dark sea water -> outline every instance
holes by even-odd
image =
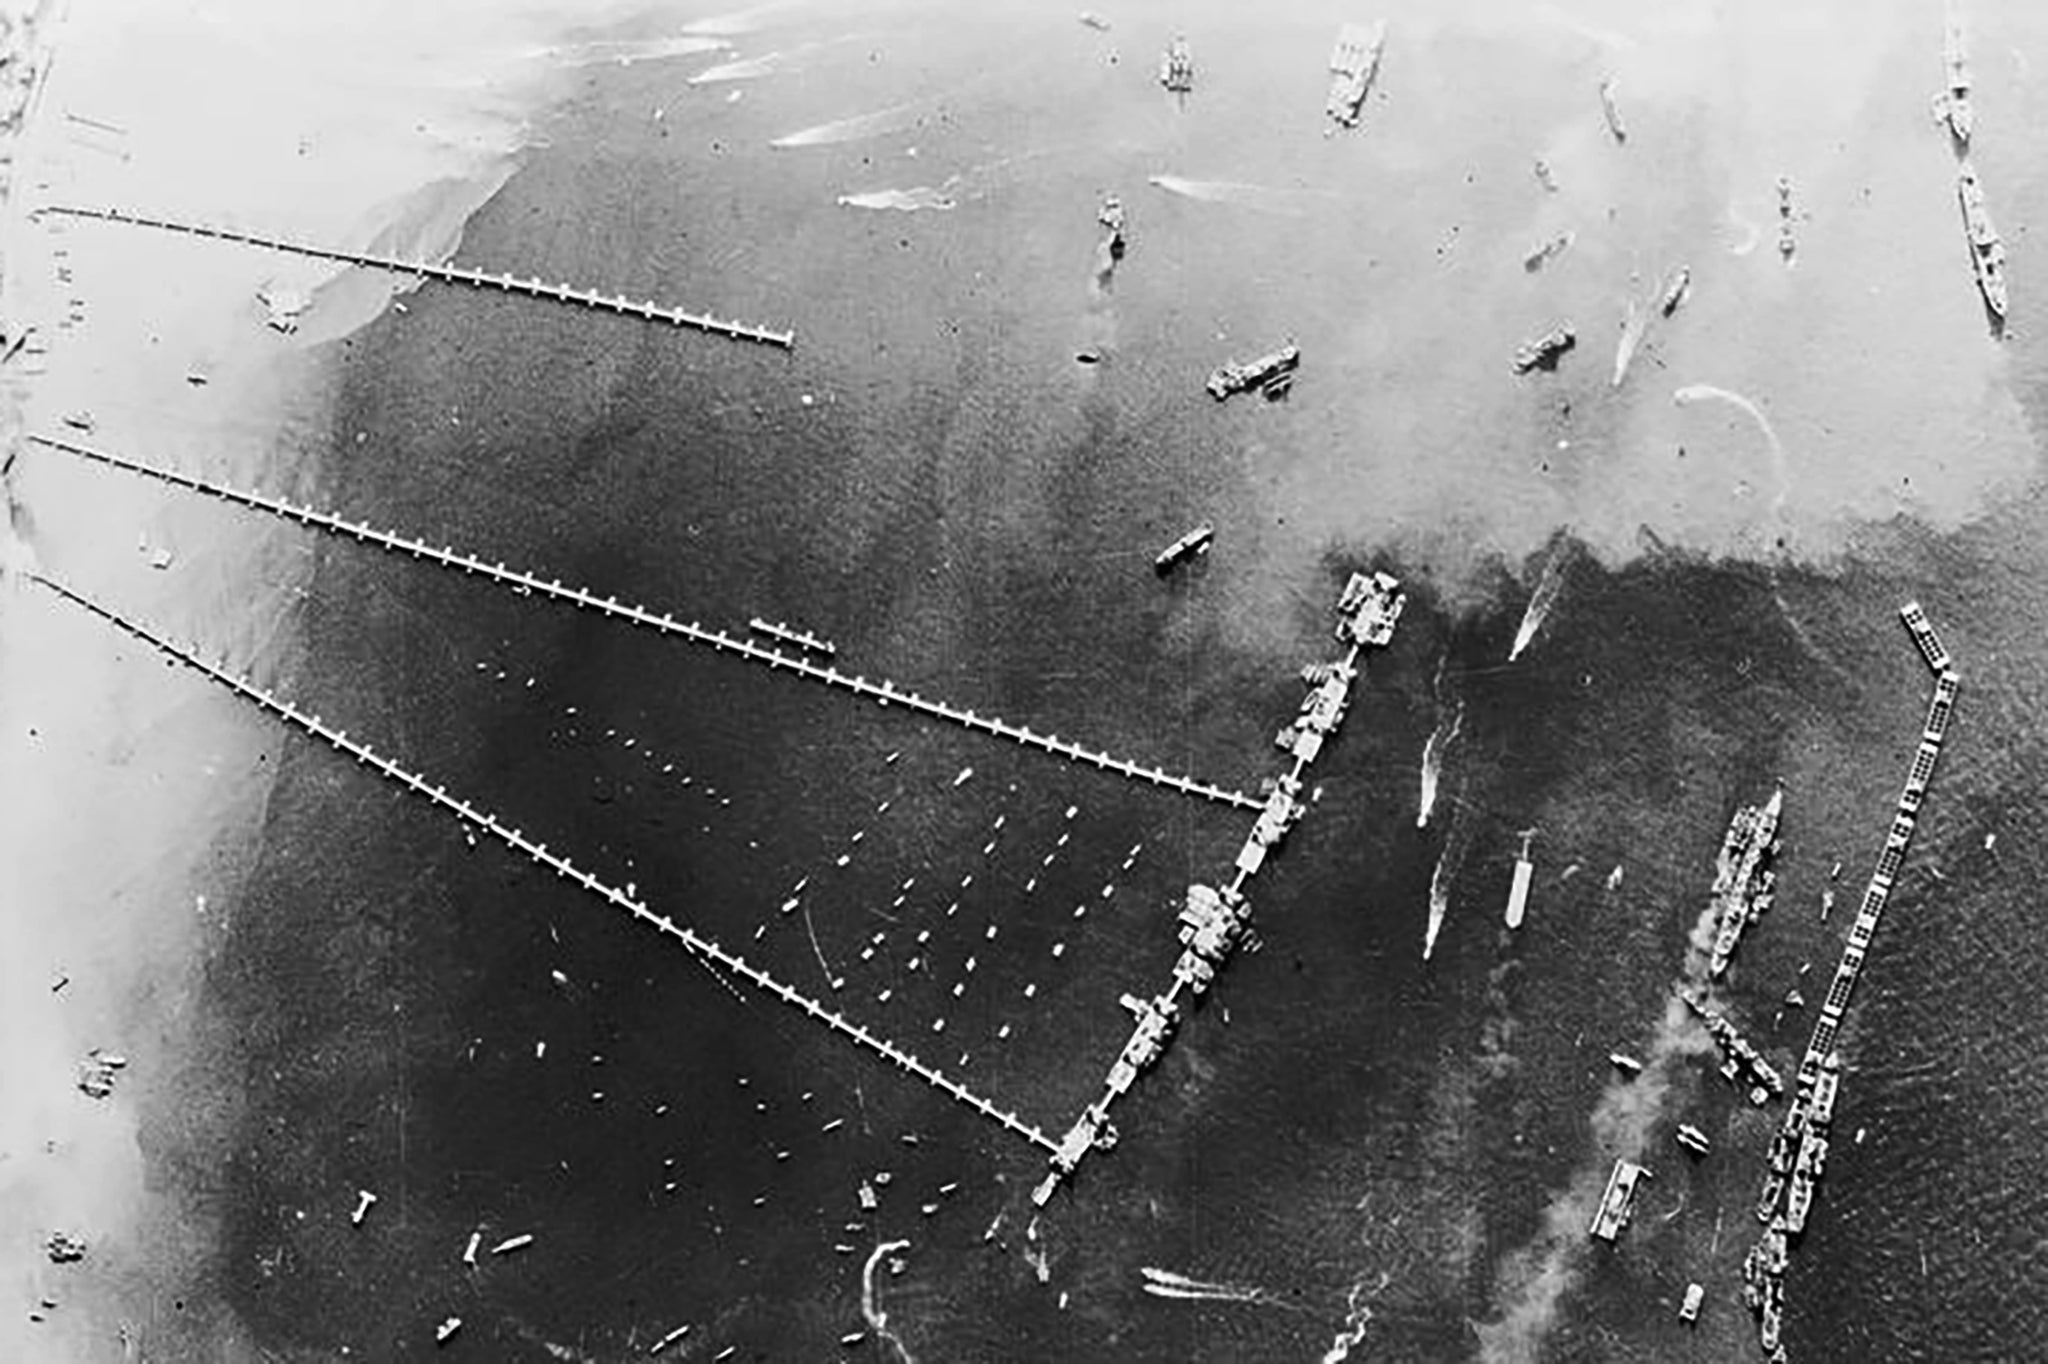
[[[247,1118],[225,1163],[223,1293],[275,1358],[424,1358],[449,1314],[477,1358],[624,1360],[687,1321],[683,1358],[827,1359],[861,1322],[861,1265],[882,1241],[911,1243],[876,1279],[891,1328],[918,1360],[1318,1359],[1363,1305],[1358,1359],[1469,1359],[1545,1264],[1563,1289],[1495,1358],[1634,1360],[1753,1358],[1737,1277],[1771,1120],[1745,1107],[1687,1042],[1636,1097],[1612,1086],[1606,1052],[1651,1050],[1731,810],[1787,784],[1782,890],[1723,994],[1747,1030],[1792,1063],[1811,1019],[1771,1017],[1805,961],[1816,1000],[1881,839],[1931,685],[1893,614],[1918,595],[1966,672],[1961,718],[1845,1032],[1840,1139],[1787,1288],[1795,1359],[2044,1358],[2042,964],[2032,929],[2041,847],[2041,512],[2030,485],[1969,530],[1852,524],[1816,562],[1740,559],[1724,510],[1605,535],[1597,454],[1643,421],[1608,390],[1604,339],[1550,381],[1508,389],[1504,359],[1526,324],[1476,300],[1467,330],[1361,340],[1359,314],[1417,320],[1444,299],[1415,276],[1486,240],[1518,262],[1528,152],[1498,108],[1432,99],[1432,136],[1467,155],[1401,167],[1415,195],[1390,204],[1349,142],[1313,137],[1327,18],[1257,26],[1190,11],[1210,80],[1179,110],[1150,82],[1162,25],[1123,16],[1107,38],[1015,8],[957,28],[894,9],[800,22],[745,51],[830,44],[771,81],[685,85],[707,59],[596,70],[464,238],[463,262],[620,288],[799,330],[793,356],[431,287],[344,346],[331,452],[310,482],[338,510],[712,624],[788,618],[834,638],[846,667],[1229,785],[1255,787],[1345,572],[1372,563],[1409,576],[1409,612],[1313,779],[1321,798],[1253,892],[1263,949],[1238,959],[1164,1062],[1116,1111],[1123,1139],[1026,1231],[1038,1153],[767,999],[736,1000],[706,968],[328,753],[294,742],[211,1003],[240,1031]],[[835,1003],[1055,1133],[1092,1096],[1129,1023],[1116,997],[1163,986],[1186,882],[1221,877],[1248,821],[353,545],[322,544],[291,692],[323,715],[798,985]],[[1544,1231],[1631,1141],[1657,1176],[1618,1250]],[[1211,365],[1293,333],[1310,356],[1295,396],[1217,409],[1198,385]],[[1458,506],[1459,480],[1518,480],[1568,436],[1571,489]],[[1432,413],[1402,395],[1480,348],[1495,397]],[[772,138],[921,100],[890,135],[770,150]],[[1217,521],[1217,552],[1182,580],[1156,582],[1149,555],[1199,518]],[[1096,274],[1094,208],[1110,188],[1132,205],[1132,251],[1106,282]],[[1488,58],[1525,103],[1598,67],[1567,49],[1533,65]],[[1141,1266],[1262,1290],[1256,1302],[1170,1301],[1142,1293]],[[1414,821],[1423,741],[1462,702],[1433,823]],[[1538,829],[1529,922],[1510,935],[1498,917],[1520,829]],[[837,206],[837,196],[947,183],[959,207],[906,213]],[[1553,560],[1563,588],[1535,644],[1504,663],[1535,581]],[[1420,959],[1430,879],[1448,843],[1458,871],[1434,958]],[[2041,409],[2038,349],[2016,336],[2003,375],[2029,419]],[[459,1258],[471,1231],[537,1243],[471,1272]],[[1146,174],[1262,188],[1205,201],[1147,189]],[[1348,448],[1372,449],[1387,506],[1363,511]],[[1655,184],[1673,214],[1716,211],[1674,171]],[[1694,1166],[1669,1141],[1679,1120],[1708,1130],[1716,1152]],[[1688,1279],[1710,1289],[1697,1333],[1672,1318]],[[382,1200],[361,1230],[336,1215],[361,1187]],[[1620,297],[1589,265],[1561,297]],[[1837,859],[1840,902],[1824,926],[1816,902]],[[1875,400],[1847,373],[1827,387],[1843,405]],[[886,1170],[879,1212],[860,1211],[856,1188]],[[1344,498],[1315,505],[1318,461]],[[1301,108],[1259,121],[1277,89]]]

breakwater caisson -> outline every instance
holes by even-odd
[[[886,680],[877,681],[709,627],[512,568],[287,501],[165,468],[57,437],[39,434],[28,437],[35,444],[128,471],[391,551],[503,584],[519,594],[549,598],[711,648],[726,654],[863,696],[885,707],[892,705],[1133,780],[1193,797],[1250,810],[1264,810],[1266,803],[1239,791],[1141,763],[924,696]]]
[[[635,300],[569,284],[461,268],[443,263],[389,256],[370,252],[353,252],[223,227],[152,217],[119,210],[66,205],[43,205],[30,216],[57,215],[142,227],[429,279],[481,289],[491,289],[651,321],[786,350],[794,348],[795,333],[713,316],[647,300]]]
[[[1907,602],[1898,613],[1936,681],[1923,729],[1886,837],[1798,1069],[1795,1096],[1771,1145],[1767,1172],[1756,1210],[1767,1229],[1745,1259],[1745,1299],[1759,1317],[1760,1343],[1768,1359],[1785,1359],[1781,1336],[1784,1276],[1790,1239],[1801,1233],[1827,1156],[1839,1074],[1836,1039],[1876,929],[1906,855],[1959,696],[1960,678],[1948,651],[1916,600]]]
[[[724,969],[776,999],[1044,1150],[1057,1151],[1057,1144],[1038,1127],[962,1085],[880,1035],[779,980],[706,935],[657,912],[631,894],[605,882],[528,837],[493,814],[457,796],[251,681],[152,631],[38,570],[25,575],[62,599],[102,619],[170,659],[197,670],[268,713],[436,805],[561,878],[569,880],[678,943],[702,963]]]

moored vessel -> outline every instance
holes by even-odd
[[[1965,164],[1959,172],[1958,195],[1971,251],[1973,270],[1986,306],[2001,323],[2005,320],[2008,310],[2008,298],[2004,267],[2006,254],[2000,237],[1990,218],[1982,186],[1972,166]]]
[[[1362,25],[1346,24],[1341,28],[1329,64],[1332,80],[1326,103],[1326,113],[1338,125],[1349,128],[1358,125],[1363,103],[1369,93],[1382,57],[1387,27],[1382,19],[1369,29]]]
[[[1576,345],[1575,331],[1567,324],[1562,324],[1518,347],[1513,356],[1512,367],[1515,374],[1526,374],[1535,369],[1554,369],[1559,359]]]
[[[1289,382],[1300,361],[1300,349],[1295,343],[1290,342],[1273,351],[1246,362],[1227,362],[1213,371],[1205,385],[1209,393],[1219,401],[1254,388],[1268,391]]]

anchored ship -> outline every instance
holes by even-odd
[[[1941,111],[1952,137],[1959,146],[1966,150],[1973,130],[1973,112],[1969,100],[1970,81],[1964,35],[1960,16],[1951,5],[1946,15],[1943,55],[1948,90],[1941,101]]]
[[[1535,830],[1521,832],[1522,845],[1517,857],[1505,912],[1505,922],[1510,929],[1518,929],[1523,920],[1533,867],[1529,857],[1529,845]]]
[[[2008,299],[2004,269],[2006,253],[2001,239],[1990,218],[1982,186],[1973,168],[1966,163],[1959,172],[1958,192],[1977,282],[1986,305],[2001,323],[2007,317]]]
[[[752,630],[801,649],[827,657],[836,656],[836,645],[810,632],[791,627],[783,623],[771,622],[759,617],[750,618],[749,625]]]
[[[1162,60],[1160,79],[1162,84],[1167,90],[1177,93],[1188,93],[1194,88],[1194,67],[1185,35],[1177,35]]]
[[[1332,80],[1326,104],[1326,113],[1338,125],[1349,128],[1358,124],[1363,103],[1369,93],[1381,60],[1387,28],[1382,19],[1369,29],[1357,24],[1346,24],[1340,30],[1329,64]]]
[[[1689,267],[1680,264],[1668,278],[1658,304],[1660,315],[1669,319],[1688,296],[1691,279]]]
[[[1207,553],[1213,540],[1214,528],[1212,524],[1205,521],[1182,535],[1158,554],[1155,560],[1155,572],[1162,576],[1168,573],[1180,562]]]
[[[1559,326],[1518,348],[1513,356],[1512,367],[1515,374],[1526,374],[1535,368],[1554,369],[1559,358],[1575,346],[1576,338],[1573,330],[1568,324]]]
[[[1740,807],[1732,819],[1717,860],[1717,872],[1712,894],[1716,913],[1716,936],[1710,953],[1709,976],[1716,979],[1724,973],[1745,929],[1760,918],[1772,902],[1775,873],[1763,865],[1777,849],[1776,833],[1782,809],[1782,791],[1780,787],[1763,807]]]
[[[1647,1168],[1624,1159],[1617,1159],[1589,1229],[1589,1235],[1613,1243],[1629,1220],[1638,1181],[1649,1176]]]
[[[1291,375],[1299,366],[1300,354],[1298,346],[1290,342],[1276,350],[1246,362],[1228,361],[1213,372],[1206,383],[1207,390],[1219,402],[1236,394],[1258,388],[1269,392],[1291,381]]]

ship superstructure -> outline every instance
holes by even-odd
[[[1745,929],[1763,916],[1773,899],[1775,874],[1767,864],[1778,848],[1777,832],[1783,805],[1783,790],[1779,787],[1762,807],[1739,807],[1733,817],[1718,856],[1712,894],[1716,929],[1709,961],[1709,978],[1719,978],[1725,971]]]
[[[1379,67],[1388,28],[1382,19],[1369,28],[1358,24],[1345,24],[1340,30],[1329,63],[1332,80],[1326,103],[1326,113],[1337,124],[1345,128],[1355,127],[1360,120],[1362,106],[1369,93]]]

